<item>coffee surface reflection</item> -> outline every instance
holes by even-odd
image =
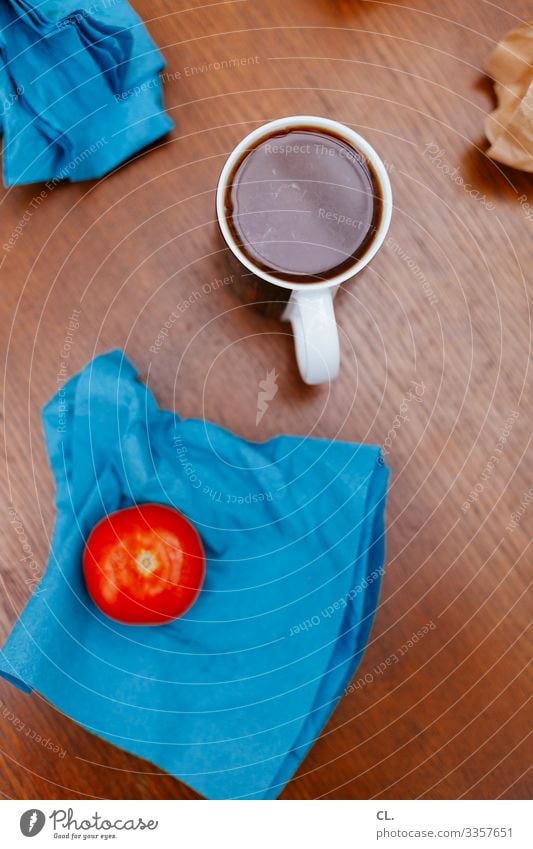
[[[236,164],[226,189],[225,210],[228,224],[235,240],[245,255],[257,267],[285,281],[312,283],[329,279],[349,268],[367,251],[379,224],[382,204],[378,182],[371,166],[362,154],[341,137],[320,130],[298,128],[265,137],[254,147],[246,151]]]

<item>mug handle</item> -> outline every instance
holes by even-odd
[[[283,317],[291,322],[294,335],[296,358],[301,376],[305,383],[315,385],[330,381],[336,378],[339,372],[340,354],[338,330],[334,312],[333,301],[336,290],[331,288],[314,290],[310,284],[309,289],[293,290]]]

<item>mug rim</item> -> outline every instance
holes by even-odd
[[[306,115],[295,115],[273,120],[259,126],[249,133],[236,145],[227,158],[220,174],[216,191],[216,211],[218,223],[225,242],[236,258],[252,273],[265,281],[289,290],[321,290],[338,286],[353,277],[369,263],[381,246],[389,228],[392,212],[392,190],[389,177],[383,161],[366,139],[346,125],[333,119]],[[228,225],[225,213],[225,198],[227,185],[234,166],[243,153],[276,130],[288,130],[303,126],[315,129],[324,129],[342,137],[369,160],[374,169],[380,185],[382,197],[382,211],[380,223],[366,252],[348,268],[325,281],[302,283],[284,280],[254,264],[241,249],[235,240]]]

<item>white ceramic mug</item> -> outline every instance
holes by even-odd
[[[295,340],[296,357],[302,378],[307,384],[319,384],[334,379],[338,374],[340,357],[338,329],[334,313],[333,300],[339,286],[352,278],[368,264],[383,242],[390,224],[392,209],[392,193],[389,179],[384,163],[368,142],[348,127],[334,120],[313,116],[300,115],[281,118],[267,123],[254,130],[237,145],[228,158],[222,170],[217,187],[216,204],[218,223],[225,242],[237,261],[257,278],[284,290],[291,290],[283,298],[286,302],[281,318],[291,322]],[[309,283],[287,282],[257,266],[247,257],[235,240],[226,219],[225,201],[228,184],[238,163],[245,153],[258,145],[262,140],[276,134],[299,128],[314,129],[339,136],[363,155],[370,164],[378,181],[382,204],[380,221],[365,253],[348,268],[326,280]]]

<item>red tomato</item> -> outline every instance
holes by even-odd
[[[88,592],[98,608],[112,619],[125,624],[163,624],[180,616],[191,607],[199,593],[205,576],[205,558],[200,538],[195,529],[184,516],[172,508],[156,504],[143,504],[120,510],[107,516],[94,527],[87,540],[83,556],[83,570]]]

